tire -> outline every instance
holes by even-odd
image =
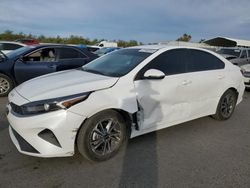
[[[14,86],[13,82],[9,77],[5,75],[0,73],[0,97],[3,97],[8,95],[11,90],[12,90]]]
[[[127,126],[124,119],[118,112],[112,110],[108,110],[99,113],[95,115],[90,118],[83,124],[78,133],[77,140],[77,144],[78,150],[80,154],[89,160],[94,161],[104,161],[109,159],[115,155],[120,149],[123,146],[127,143],[128,137],[128,132]]]
[[[212,116],[214,119],[219,120],[225,120],[229,119],[232,115],[234,111],[236,105],[237,99],[237,95],[236,91],[230,89],[226,91],[222,96],[217,107],[217,109],[216,114]]]

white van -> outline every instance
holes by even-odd
[[[118,47],[118,44],[115,42],[106,41],[102,41],[98,44],[97,45],[97,46],[102,47]]]

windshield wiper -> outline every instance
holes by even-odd
[[[82,68],[83,71],[90,72],[91,73],[104,75],[107,76],[105,74],[99,71],[91,69],[88,69]]]

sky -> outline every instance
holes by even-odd
[[[31,33],[37,35],[55,36],[59,35],[63,37],[67,37],[71,35],[78,35],[92,39],[125,40],[136,40],[145,43],[151,43],[175,40],[185,33],[192,35],[192,41],[198,41],[201,39],[207,39],[219,36],[250,40],[250,0],[209,0],[205,1],[199,0],[105,0],[0,0],[0,32],[7,30],[11,30],[15,32],[23,32],[27,34]]]

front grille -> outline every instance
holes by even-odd
[[[23,112],[22,107],[15,104],[11,102],[10,104],[12,111],[18,114],[23,115]]]

